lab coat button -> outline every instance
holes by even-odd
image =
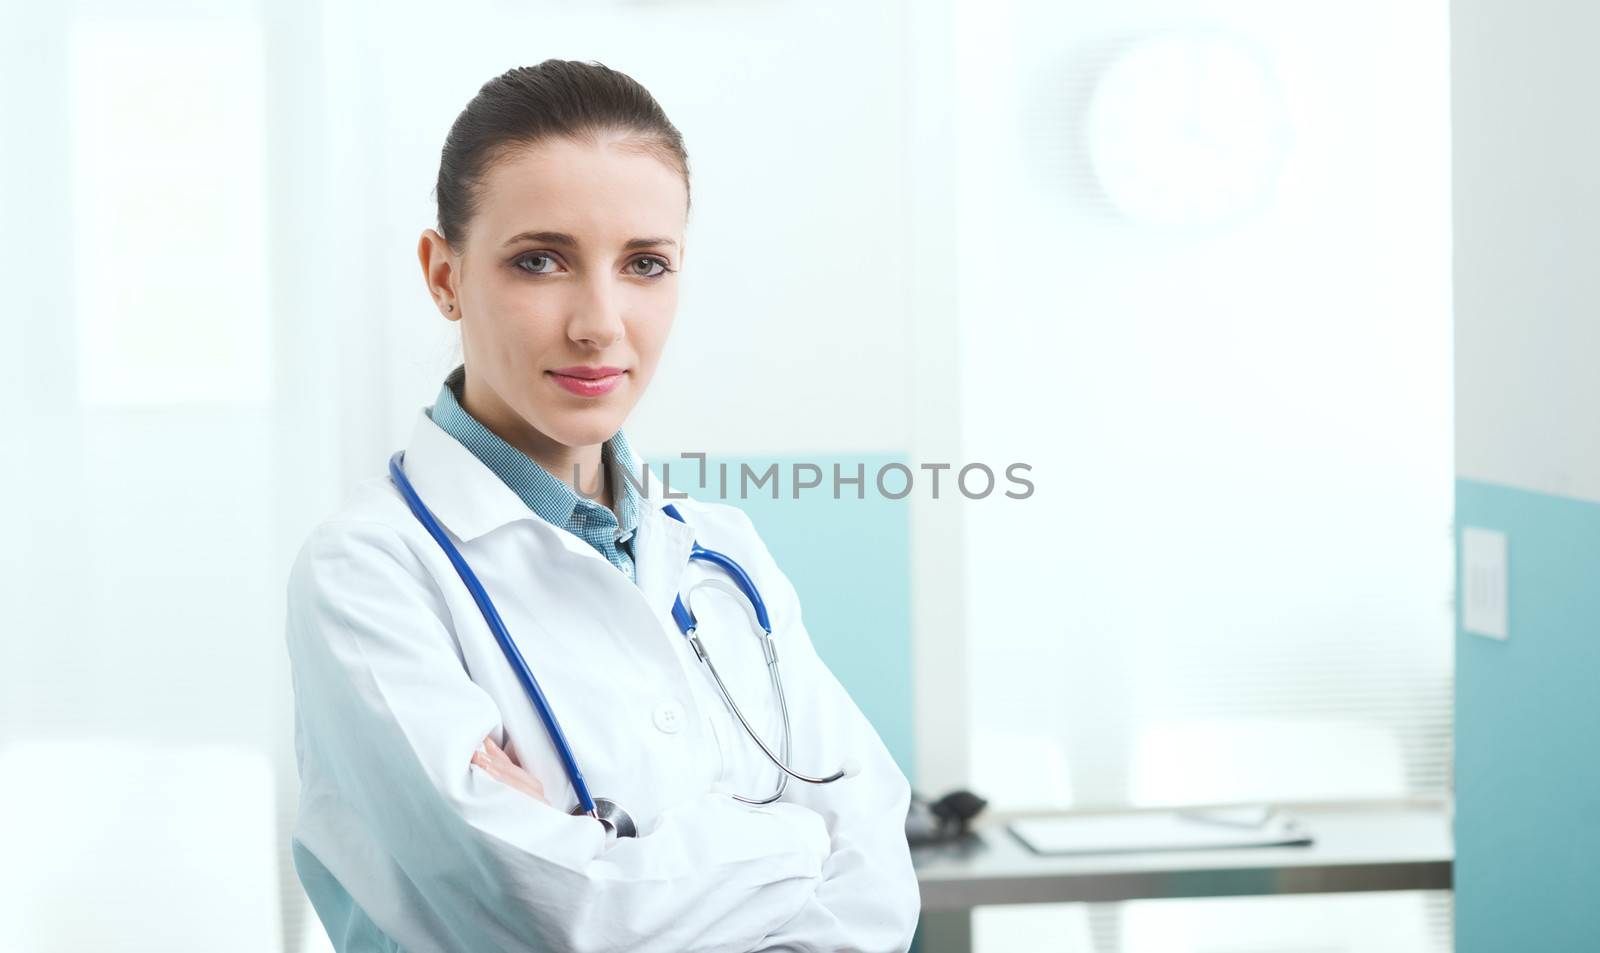
[[[670,734],[678,732],[684,720],[684,713],[682,707],[675,702],[669,701],[658,704],[653,713],[653,720],[655,725],[660,731]]]

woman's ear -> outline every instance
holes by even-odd
[[[454,286],[456,277],[453,253],[447,241],[435,229],[429,228],[424,230],[420,238],[417,253],[429,294],[447,320],[458,321],[461,315]]]

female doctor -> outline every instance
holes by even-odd
[[[302,800],[292,843],[296,872],[339,951],[905,951],[920,908],[903,827],[910,789],[879,737],[812,648],[795,592],[743,512],[729,505],[672,497],[632,454],[620,427],[651,381],[676,310],[690,195],[683,139],[648,92],[627,76],[596,64],[550,60],[487,82],[449,130],[437,178],[438,228],[424,231],[417,251],[429,292],[443,317],[460,324],[464,361],[445,381],[388,472],[366,481],[305,542],[290,573],[287,623]],[[757,604],[707,549],[733,561],[764,608],[782,687],[771,678]]]

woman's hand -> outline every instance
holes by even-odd
[[[493,741],[493,737],[485,737],[482,749],[474,752],[470,762],[486,771],[494,778],[543,802],[548,803],[541,783],[524,769]]]

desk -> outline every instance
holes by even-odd
[[[1057,902],[1118,902],[1123,900],[1365,891],[1450,889],[1452,882],[1453,844],[1448,810],[1443,804],[1403,804],[1294,806],[1288,809],[1304,822],[1316,840],[1311,846],[1043,857],[1031,852],[1004,827],[1012,816],[986,817],[963,842],[914,848],[912,854],[920,885],[924,914],[919,944],[922,953],[970,950],[970,909],[979,905]]]

